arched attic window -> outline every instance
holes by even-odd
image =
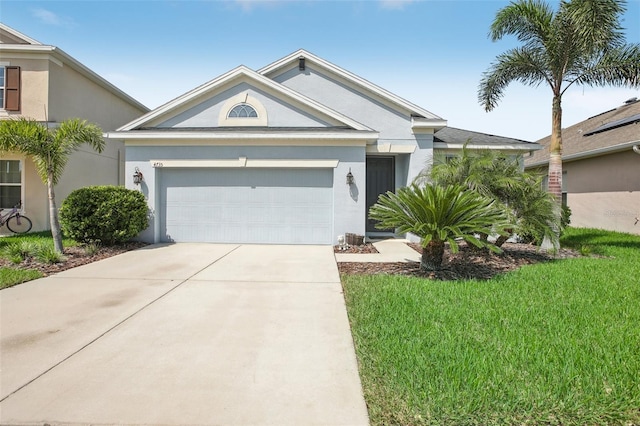
[[[255,97],[246,92],[242,92],[226,100],[220,109],[218,119],[218,125],[222,127],[251,127],[268,126],[268,116],[267,111],[262,103]]]
[[[250,105],[245,103],[243,103],[233,107],[228,113],[227,118],[258,118],[258,114],[256,110]]]

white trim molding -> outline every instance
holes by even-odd
[[[510,144],[477,144],[471,143],[467,144],[461,143],[454,143],[436,142],[432,145],[434,149],[443,149],[460,150],[465,147],[469,149],[476,149],[514,151],[527,152],[543,148],[542,146],[536,143]]]
[[[387,144],[379,144],[375,145],[370,145],[366,147],[366,153],[381,153],[404,154],[410,154],[414,153],[416,149],[416,145],[409,145]]]
[[[329,159],[323,160],[313,160],[271,159],[248,159],[244,156],[237,159],[217,160],[150,160],[150,164],[155,168],[252,168],[336,168],[340,160]]]
[[[249,127],[256,126],[268,127],[268,118],[267,111],[260,101],[256,98],[252,96],[247,92],[242,92],[228,99],[223,105],[220,111],[218,119],[218,126],[230,126],[228,127],[239,126]],[[254,108],[258,116],[254,118],[229,118],[228,116],[231,109],[235,106],[240,104],[247,104]]]

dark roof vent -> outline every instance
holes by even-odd
[[[638,98],[636,97],[634,97],[629,99],[624,102],[627,106],[628,105],[638,102]]]
[[[302,56],[300,56],[299,59],[299,69],[300,71],[304,71],[306,67],[305,66],[305,58]]]

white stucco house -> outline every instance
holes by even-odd
[[[126,150],[126,187],[140,189],[147,197],[152,216],[151,225],[140,237],[147,241],[306,244],[335,244],[338,236],[346,233],[380,235],[374,223],[366,218],[368,210],[381,193],[407,185],[431,162],[438,151],[456,153],[468,139],[475,147],[494,148],[518,154],[541,148],[535,143],[448,128],[446,120],[304,50],[299,50],[257,71],[240,66],[198,87],[108,134],[110,138],[124,141]],[[142,176],[140,183],[134,183],[133,175],[139,172]]]

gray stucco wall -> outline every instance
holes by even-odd
[[[149,228],[141,234],[140,239],[149,242],[159,242],[159,220],[153,216],[160,211],[161,168],[154,168],[149,160],[236,159],[243,157],[250,159],[325,159],[338,160],[338,166],[333,169],[334,179],[333,199],[334,205],[334,238],[347,232],[365,235],[365,147],[278,146],[274,147],[255,146],[127,146],[127,177],[132,176],[137,166],[143,174],[145,179],[140,186],[134,185],[131,179],[127,179],[127,188],[141,190],[147,199],[152,216]],[[346,183],[346,176],[350,168],[356,183],[350,187]]]
[[[315,69],[310,65],[302,72],[296,67],[275,76],[274,80],[315,100],[379,132],[378,144],[407,145],[417,146],[415,152],[409,156],[403,155],[396,155],[396,186],[400,187],[411,183],[424,167],[431,163],[433,158],[433,134],[413,134],[411,117],[400,113],[372,97],[365,95],[323,72]]]
[[[228,99],[240,93],[247,93],[262,103],[268,114],[268,127],[329,127],[327,122],[312,116],[304,111],[246,83],[241,83],[212,97],[197,105],[192,107],[172,118],[161,123],[157,127],[163,128],[200,127],[217,127],[219,118],[220,110]]]

